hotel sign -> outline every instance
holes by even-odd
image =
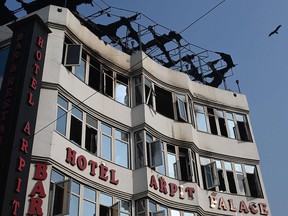
[[[0,215],[9,215],[20,216],[24,215],[24,208],[26,196],[26,192],[30,166],[31,155],[36,121],[42,76],[46,47],[47,38],[50,31],[38,15],[34,15],[8,26],[13,30],[13,35],[11,43],[2,86],[0,98]]]

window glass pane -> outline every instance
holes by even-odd
[[[100,203],[101,205],[110,206],[108,207],[112,206],[112,197],[104,194],[102,193],[100,193]]]
[[[121,212],[130,213],[130,203],[126,201],[121,201],[121,207],[120,205],[121,209],[120,207]]]
[[[94,201],[96,201],[96,191],[90,188],[86,187],[84,187],[84,198],[87,199]]]
[[[84,199],[83,208],[83,215],[86,216],[95,216],[96,214],[96,205],[93,203],[89,202],[85,200]]]
[[[237,114],[235,114],[235,117],[237,121],[244,122],[244,118],[245,119],[243,115]]]
[[[141,200],[137,202],[137,210],[138,214],[140,212],[145,212],[146,208],[146,200]]]
[[[224,162],[225,168],[226,170],[233,171],[232,168],[232,166],[230,162]]]
[[[220,161],[219,160],[215,160],[216,164],[216,166],[218,169],[222,169],[222,166]]]
[[[177,95],[177,100],[178,108],[179,116],[182,120],[187,121],[187,117],[185,103],[185,96],[183,95]]]
[[[149,202],[149,211],[152,212],[156,212],[157,211],[156,208],[156,204],[150,201]]]
[[[235,170],[238,172],[242,172],[242,169],[241,164],[235,164]]]
[[[53,170],[52,169],[51,178],[51,182],[56,182],[63,181],[64,180],[64,176],[57,172]]]
[[[196,112],[200,112],[204,113],[204,107],[196,104],[194,106]]]
[[[65,112],[62,108],[58,107],[57,114],[56,130],[61,133],[61,134],[65,136],[66,134],[66,129],[67,115],[66,110]]]
[[[124,141],[128,142],[128,133],[123,132],[118,130],[116,130],[115,134],[116,138]]]
[[[72,107],[72,114],[82,120],[83,116],[82,110],[81,112],[77,107],[73,106]]]
[[[165,166],[164,159],[165,157],[163,149],[163,142],[162,145],[162,155],[161,153],[162,159],[162,165],[160,165],[156,167],[156,171],[163,175],[165,175],[166,171],[165,170]]]
[[[117,140],[116,141],[116,160],[115,162],[120,165],[125,167],[128,168],[128,144],[121,142]]]
[[[87,114],[86,119],[87,124],[89,124],[89,125],[94,127],[97,128],[97,120],[92,117],[91,116]]]
[[[171,216],[180,216],[180,211],[175,210],[171,209]]]
[[[194,216],[194,213],[186,212],[185,211],[183,216]]]
[[[174,155],[169,153],[167,154],[168,170],[168,176],[174,178],[176,178],[177,163],[176,162],[176,155]]]
[[[87,150],[92,153],[95,154],[96,154],[97,150],[97,130],[93,128],[88,125],[86,125],[86,131],[85,142],[85,146],[86,150]]]
[[[200,161],[201,165],[206,165],[210,163],[211,162],[209,158],[200,157]]]
[[[255,167],[250,165],[245,165],[245,169],[246,173],[253,174],[254,174],[255,170]]]
[[[74,195],[71,196],[70,207],[70,211],[69,216],[78,216],[79,214],[78,215],[79,207],[79,197],[78,197]]]
[[[77,183],[73,181],[72,180],[72,184],[71,189],[73,193],[79,194],[80,189],[80,185]]]
[[[82,58],[80,62],[80,65],[75,67],[75,74],[80,80],[85,81],[85,71],[86,61]]]
[[[233,120],[233,116],[232,113],[227,113],[229,112],[226,113],[227,119],[232,120]]]
[[[117,82],[116,85],[116,93],[115,100],[125,105],[128,105],[129,101],[128,94],[128,86],[125,85],[121,83]]]
[[[162,211],[164,211],[164,215],[167,216],[168,216],[168,211],[167,207],[161,206],[160,206],[159,210]]]
[[[102,158],[109,160],[111,160],[111,138],[107,136],[103,135],[102,136],[102,147],[101,151],[102,149],[101,154]]]
[[[106,134],[109,135],[113,134],[112,133],[112,128],[104,124],[102,124],[101,127],[101,131]]]
[[[229,120],[226,122],[228,122],[229,136],[230,138],[234,138],[235,139],[236,138],[235,133],[235,129],[236,131],[235,125],[233,120]]]
[[[67,110],[68,108],[68,102],[62,98],[58,96],[57,101],[57,103],[65,109]]]
[[[207,132],[208,131],[206,122],[206,118],[204,113],[196,113],[196,118],[197,126],[198,130]]]

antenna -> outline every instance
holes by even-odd
[[[236,80],[236,82],[238,89],[238,91],[241,95],[240,85],[239,84],[239,80]]]

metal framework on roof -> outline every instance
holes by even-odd
[[[138,51],[143,51],[152,59],[165,67],[185,73],[193,80],[211,86],[218,87],[223,83],[226,90],[226,83],[225,79],[233,74],[232,69],[235,65],[230,55],[222,52],[213,52],[198,46],[192,44],[185,40],[180,34],[161,25],[155,22],[143,14],[129,10],[112,7],[101,0],[98,3],[93,0],[37,0],[27,3],[22,0],[16,0],[22,6],[15,11],[9,10],[5,5],[6,0],[0,4],[0,15],[1,25],[18,18],[14,15],[23,9],[28,14],[49,5],[54,5],[68,8],[79,20],[79,21],[97,36],[106,43],[115,47],[130,55]],[[94,12],[88,15],[83,15],[92,9]]]

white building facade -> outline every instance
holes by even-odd
[[[186,74],[163,67],[152,60],[144,52],[138,52],[130,56],[106,44],[81,24],[68,9],[50,6],[36,12],[50,30],[46,43],[45,58],[37,112],[37,116],[27,185],[22,185],[18,177],[18,188],[26,188],[24,204],[24,215],[39,215],[104,216],[108,215],[135,216],[149,215],[184,216],[235,215],[271,215],[259,164],[259,156],[249,117],[249,108],[245,95],[211,87],[191,81]],[[7,58],[13,32],[9,27],[2,25],[0,41],[0,57]],[[71,44],[82,44],[81,66],[64,65]],[[17,215],[18,204],[10,202],[10,215]]]

